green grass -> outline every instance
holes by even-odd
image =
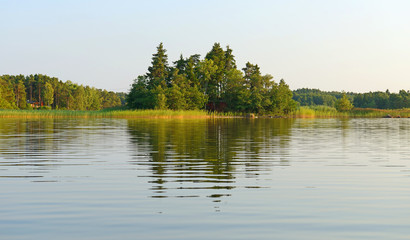
[[[326,106],[310,106],[308,107],[301,107],[291,114],[291,117],[300,118],[335,118],[344,117],[349,118],[347,117],[354,118],[378,118],[385,117],[389,115],[393,117],[397,117],[398,116],[406,118],[410,117],[410,109],[400,109],[396,110],[382,109],[357,108],[350,111],[342,112],[338,112],[335,108]]]
[[[109,111],[103,110],[95,112],[98,116],[98,114],[103,116],[101,117],[112,118],[141,118],[145,117],[150,118],[205,118],[209,116],[206,111],[198,110],[141,110],[115,110]]]
[[[389,115],[393,117],[397,117],[399,116],[403,118],[409,118],[410,116],[410,109],[392,109],[394,110],[388,109],[382,109],[362,108],[357,108],[352,111],[353,118],[354,117],[363,117],[374,118],[385,117]]]
[[[90,111],[81,111],[59,110],[0,110],[0,118],[145,118],[204,118],[209,117],[206,111],[194,110],[175,111],[171,110],[126,110],[108,109],[110,110]]]
[[[243,117],[248,115],[244,113],[226,112],[219,112],[209,113],[203,110],[182,110],[178,111],[170,110],[128,110],[121,108],[117,108],[113,109],[108,109],[97,111],[81,111],[59,110],[0,110],[0,118],[220,118]],[[301,107],[292,113],[287,117],[300,118],[378,118],[390,115],[394,117],[400,116],[406,118],[410,117],[410,109],[392,110],[370,109],[361,109],[357,108],[347,112],[338,112],[335,108],[324,106],[312,106],[308,107]]]
[[[292,117],[299,118],[323,118],[342,117],[347,117],[350,115],[346,112],[338,112],[335,108],[326,106],[312,106],[306,107],[305,106],[298,108],[296,111],[291,114]]]

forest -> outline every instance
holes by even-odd
[[[292,91],[282,78],[279,82],[274,81],[272,75],[262,74],[258,65],[247,62],[244,68],[238,69],[232,50],[228,45],[225,50],[217,42],[202,60],[198,53],[185,58],[181,55],[179,59],[170,64],[168,60],[167,51],[161,42],[152,57],[152,61],[146,74],[138,76],[132,83],[129,93],[117,93],[88,86],[79,85],[70,81],[63,82],[57,78],[39,74],[26,76],[22,75],[0,75],[0,109],[50,109],[73,110],[98,110],[121,106],[125,106],[130,109],[187,110],[200,110],[224,112],[270,114],[286,115],[302,106],[327,106],[335,108],[339,111],[347,111],[354,108],[400,109],[410,108],[410,91],[401,90],[397,93],[390,93],[390,90],[364,93],[343,92],[304,88]]]
[[[97,89],[93,87],[79,85],[69,81],[63,82],[57,78],[39,74],[26,76],[22,75],[4,75],[0,76],[0,109],[31,109],[35,108],[44,109],[86,110],[97,110],[114,107],[121,106],[121,98],[125,100],[125,95],[121,93],[117,94],[111,91]]]
[[[181,55],[179,59],[169,64],[165,47],[161,42],[153,55],[151,65],[145,75],[138,76],[134,81],[127,97],[127,106],[133,109],[159,109],[188,110],[201,109],[211,111],[249,112],[262,114],[268,113],[286,114],[297,108],[297,104],[292,98],[292,92],[283,79],[278,82],[273,81],[273,77],[269,74],[263,75],[258,65],[247,62],[243,70],[238,70],[232,49],[227,46],[225,50],[221,47],[219,43],[215,43],[210,51],[206,55],[202,60],[198,53],[185,58]]]
[[[333,107],[335,107],[337,100],[341,99],[344,93],[346,95],[348,100],[353,103],[354,107],[359,108],[366,108],[389,109],[397,109],[410,108],[410,91],[400,90],[399,93],[390,93],[389,89],[384,92],[379,91],[375,92],[360,93],[356,93],[348,92],[346,93],[333,91],[329,92],[316,89],[301,88],[293,91],[293,99],[298,102],[300,106],[319,106],[323,105]]]

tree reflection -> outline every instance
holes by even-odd
[[[260,174],[268,172],[276,165],[289,165],[285,157],[290,134],[290,130],[294,120],[290,119],[170,119],[139,119],[128,121],[128,129],[130,136],[131,146],[134,152],[132,164],[140,165],[148,174],[142,177],[148,177],[152,185],[153,197],[167,197],[174,196],[178,197],[199,196],[196,192],[200,190],[209,190],[206,196],[214,198],[229,195],[224,191],[239,187],[263,187],[258,185],[242,185],[236,178],[258,178]]]
[[[110,120],[106,122],[102,119],[0,119],[0,167],[5,167],[2,173],[6,176],[43,176],[62,166],[87,165],[91,163],[85,160],[96,156],[89,156],[91,151],[101,152],[113,147],[106,143],[112,134],[116,133],[115,128],[116,122]],[[108,127],[113,128],[115,131],[109,131]]]

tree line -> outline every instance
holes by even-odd
[[[278,82],[273,81],[273,77],[269,74],[263,75],[258,65],[247,62],[242,71],[237,68],[236,61],[232,49],[227,46],[225,50],[221,47],[219,43],[215,43],[210,51],[206,55],[202,60],[198,53],[185,58],[181,55],[179,59],[171,64],[168,63],[168,58],[165,47],[161,42],[153,55],[151,64],[148,68],[148,72],[134,80],[129,93],[126,98],[127,106],[134,109],[164,109],[183,110],[200,109],[224,111],[285,114],[296,108],[297,104],[292,98],[292,92],[283,79]]]
[[[81,110],[97,110],[125,105],[133,109],[157,109],[190,110],[198,109],[241,112],[286,114],[300,106],[308,106],[323,105],[345,110],[353,107],[362,108],[397,109],[410,108],[410,91],[400,90],[399,93],[381,92],[355,93],[351,92],[323,91],[316,89],[303,88],[292,91],[282,78],[279,82],[274,81],[272,76],[268,74],[263,75],[258,65],[247,62],[244,68],[238,69],[232,50],[228,45],[225,50],[217,42],[202,60],[198,53],[185,58],[181,55],[179,59],[169,64],[165,47],[160,43],[150,65],[146,74],[138,76],[134,81],[128,94],[114,92],[76,84],[70,81],[63,82],[57,78],[39,74],[26,76],[22,75],[0,75],[0,109],[26,109],[35,108]]]
[[[393,109],[410,108],[410,91],[400,90],[399,93],[391,93],[388,89],[384,92],[379,91],[375,92],[360,93],[356,93],[348,92],[348,93],[333,91],[329,92],[316,89],[303,88],[293,91],[293,99],[301,106],[308,106],[323,105],[332,107],[336,107],[337,103],[343,96],[344,93],[348,100],[353,103],[354,107],[361,108]]]
[[[355,95],[353,103],[356,107],[367,108],[392,109],[410,108],[410,91],[400,90],[399,93],[390,93],[388,89],[384,92],[372,92],[357,94]]]
[[[112,107],[121,106],[121,101],[120,97],[125,98],[124,96],[118,95],[114,92],[76,84],[69,81],[64,82],[54,77],[50,77],[46,75],[38,74],[26,76],[22,75],[4,75],[0,76],[0,109],[28,109],[35,108],[56,109],[79,110],[98,110]]]

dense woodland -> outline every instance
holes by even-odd
[[[121,98],[125,99],[124,95],[118,94],[104,90],[97,89],[93,87],[79,85],[69,81],[63,82],[57,78],[39,74],[27,76],[19,75],[15,76],[11,75],[6,75],[0,76],[0,109],[29,109],[33,108],[56,109],[79,110],[99,110],[105,108],[115,107],[121,105]]]
[[[157,48],[157,52],[153,54],[152,63],[145,75],[141,75],[135,80],[127,97],[127,104],[130,108],[139,109],[170,109],[181,110],[200,109],[226,111],[264,113],[287,113],[296,108],[297,104],[292,98],[292,92],[284,81],[275,82],[270,74],[262,75],[259,66],[248,62],[241,72],[238,68],[231,48],[222,49],[219,43],[215,43],[203,60],[198,53],[187,58],[181,57],[170,66],[166,52],[162,43]]]
[[[390,109],[395,109],[410,108],[410,91],[401,90],[399,93],[391,93],[387,90],[388,91],[383,92],[353,93],[349,92],[345,94],[348,100],[353,103],[354,107],[359,108],[367,108]],[[293,91],[293,99],[298,102],[302,106],[307,106],[324,105],[328,106],[335,107],[338,100],[341,99],[344,93],[342,92],[334,92],[336,91],[329,92],[323,91],[316,89],[312,89],[304,88]]]
[[[410,108],[410,91],[400,90],[399,93],[390,93],[388,90],[384,92],[372,92],[360,94],[356,94],[354,98],[353,104],[357,107],[366,108],[393,109]]]
[[[225,50],[217,42],[202,60],[198,53],[186,58],[182,56],[176,61],[169,65],[166,51],[161,43],[153,55],[151,64],[148,68],[148,72],[134,80],[129,93],[116,93],[76,84],[70,81],[63,82],[57,78],[39,74],[27,76],[19,75],[6,75],[0,76],[0,109],[30,109],[34,108],[80,110],[97,110],[125,105],[132,109],[156,109],[226,111],[239,112],[286,114],[300,106],[330,106],[342,111],[349,110],[354,107],[361,108],[395,109],[410,108],[410,91],[402,90],[398,93],[382,92],[354,93],[350,92],[324,91],[317,89],[302,88],[292,92],[282,78],[279,82],[273,81],[273,77],[269,74],[263,75],[257,64],[246,63],[245,68],[238,70],[233,52],[228,45]]]
[[[322,91],[318,89],[317,89],[301,88],[303,89],[298,89],[293,91],[293,99],[298,102],[300,106],[318,106],[323,105],[333,107],[335,106],[336,101],[342,97],[342,93],[334,91],[330,92]],[[347,95],[350,101],[353,101],[353,97],[351,93],[349,93],[345,94]]]

